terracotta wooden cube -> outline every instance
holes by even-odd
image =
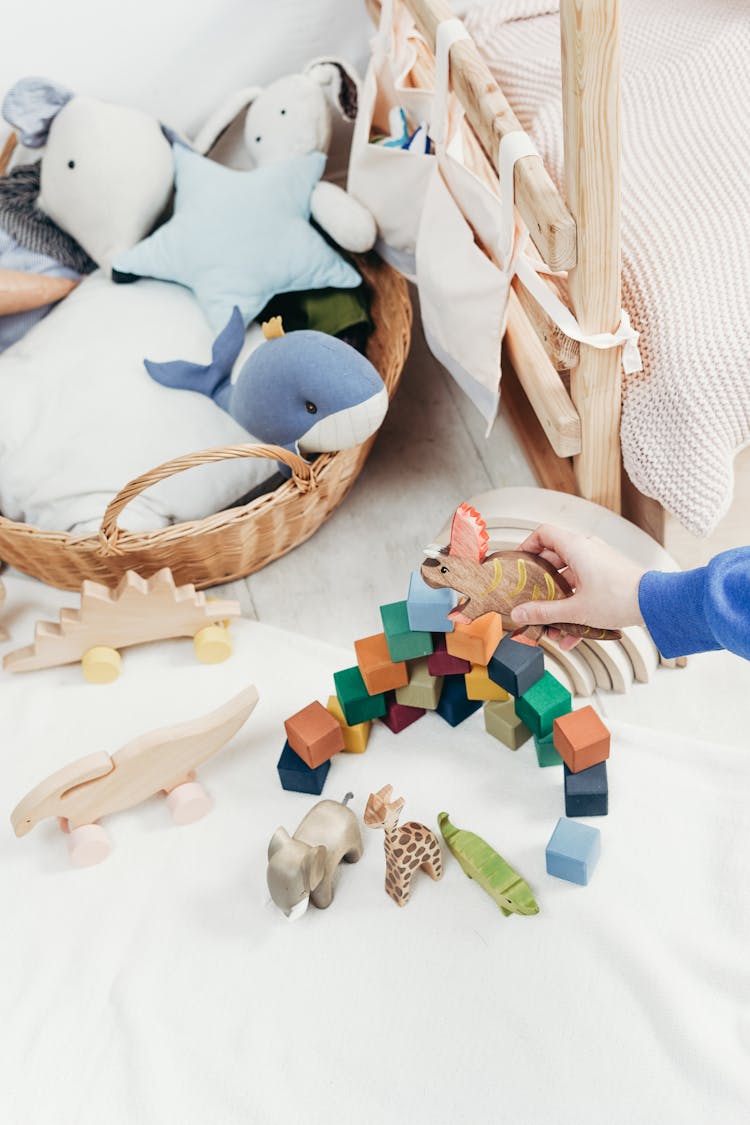
[[[446,646],[449,654],[467,660],[472,663],[486,666],[501,641],[504,632],[500,615],[495,613],[488,613],[469,623],[456,622],[454,631],[446,635]]]
[[[610,733],[592,706],[587,706],[554,719],[553,736],[554,746],[572,773],[577,773],[606,760],[610,754]]]
[[[358,665],[368,693],[374,695],[388,692],[407,685],[409,680],[408,669],[405,661],[392,662],[385,634],[380,633],[375,635],[355,641],[354,646]]]
[[[344,740],[340,723],[316,700],[286,720],[284,724],[289,744],[294,751],[311,769],[315,769],[344,748]]]

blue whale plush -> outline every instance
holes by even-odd
[[[165,386],[199,392],[213,399],[258,441],[281,446],[304,455],[342,450],[362,443],[378,429],[388,408],[387,390],[375,367],[354,348],[335,337],[307,329],[269,337],[246,360],[235,383],[231,382],[232,369],[245,341],[245,328],[241,312],[236,306],[227,324],[213,344],[211,364],[202,365],[181,361],[158,363],[145,359],[145,367],[154,380]]]

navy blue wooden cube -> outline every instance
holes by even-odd
[[[491,657],[487,669],[489,678],[517,698],[526,692],[544,676],[544,660],[541,648],[513,640],[510,635],[505,635]]]
[[[282,787],[286,790],[317,795],[321,795],[330,767],[330,760],[326,760],[316,768],[310,768],[296,753],[286,741],[277,767]]]
[[[598,816],[608,814],[608,788],[606,762],[604,761],[573,774],[564,762],[565,809],[567,817]]]
[[[437,713],[454,728],[480,708],[484,703],[480,700],[472,700],[467,697],[465,679],[464,675],[451,675],[444,678],[443,686],[437,708]]]

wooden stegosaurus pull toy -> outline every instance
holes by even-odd
[[[137,805],[158,793],[164,792],[175,824],[188,824],[203,816],[211,806],[210,797],[195,779],[194,771],[222,748],[246,722],[258,702],[258,692],[252,684],[215,711],[195,719],[139,736],[112,755],[100,751],[73,762],[50,776],[25,796],[10,816],[16,836],[24,836],[41,820],[57,816],[68,835],[68,850],[75,866],[89,866],[105,859],[111,850],[107,833],[97,822],[102,817]]]
[[[203,663],[218,663],[228,658],[232,648],[227,619],[241,615],[237,601],[208,599],[192,585],[176,586],[171,571],[166,567],[146,580],[133,571],[127,571],[115,589],[92,581],[83,581],[79,609],[62,608],[58,623],[41,621],[36,624],[34,644],[6,654],[2,667],[9,672],[30,671],[81,662],[84,678],[93,683],[109,683],[116,679],[120,670],[120,648],[163,639],[193,636],[196,656]]]
[[[434,880],[439,880],[443,873],[442,857],[439,843],[434,833],[424,825],[417,822],[411,822],[398,826],[398,819],[404,804],[404,797],[392,802],[392,785],[386,785],[380,791],[370,794],[363,817],[365,825],[372,828],[383,828],[385,833],[386,881],[385,886],[386,892],[398,906],[404,906],[409,899],[412,880],[417,870],[422,869]]]
[[[544,558],[524,551],[500,551],[487,555],[488,535],[485,522],[475,509],[464,502],[455,512],[452,523],[450,543],[422,562],[421,575],[425,583],[432,588],[448,587],[461,595],[458,605],[446,615],[453,620],[468,623],[492,611],[501,616],[503,629],[525,633],[530,639],[538,640],[545,628],[537,625],[517,629],[509,614],[515,606],[534,600],[553,601],[570,597],[574,591],[564,577]],[[618,631],[561,622],[554,625],[562,634],[599,640],[619,640],[623,634]]]

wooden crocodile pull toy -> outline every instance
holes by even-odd
[[[509,614],[515,606],[534,600],[552,601],[569,598],[574,591],[564,577],[545,558],[521,551],[500,551],[487,555],[488,536],[485,521],[473,507],[464,502],[455,512],[452,523],[450,544],[422,562],[421,575],[426,584],[433,588],[448,587],[462,595],[457,605],[447,616],[453,620],[468,623],[490,612],[500,614],[504,630],[526,634],[531,639],[540,639],[545,627],[536,625],[518,629]],[[622,635],[619,631],[556,621],[554,626],[564,635],[588,638],[592,640],[620,640]]]
[[[24,836],[42,820],[57,816],[68,835],[68,847],[72,862],[77,866],[90,866],[106,858],[110,850],[107,834],[97,822],[101,817],[138,805],[157,793],[164,792],[174,821],[179,824],[187,824],[202,817],[211,807],[210,797],[195,779],[194,771],[223,747],[246,722],[258,702],[258,691],[252,684],[215,711],[195,719],[141,735],[111,755],[104,752],[94,753],[71,763],[47,778],[25,796],[10,815],[16,836]]]

